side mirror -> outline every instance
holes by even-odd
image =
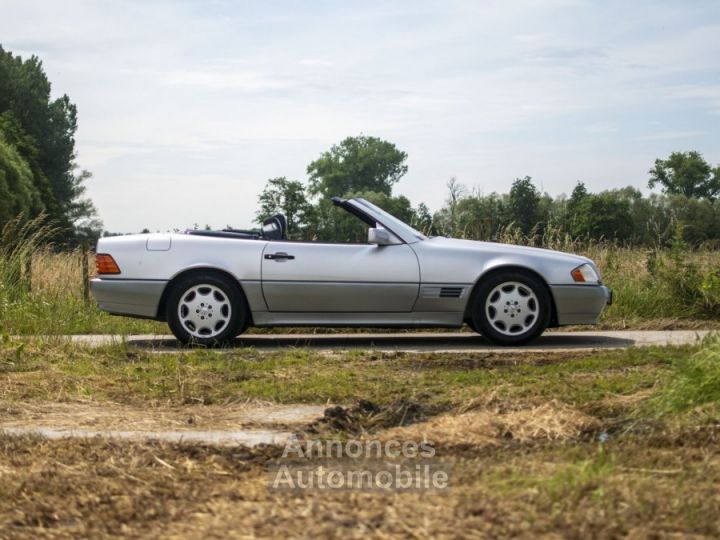
[[[390,234],[387,230],[379,228],[368,228],[368,244],[375,244],[379,246],[389,245],[394,244]]]

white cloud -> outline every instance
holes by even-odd
[[[299,61],[299,65],[308,66],[329,67],[333,66],[333,62],[326,60],[315,58],[304,58]]]
[[[655,133],[649,134],[639,137],[640,140],[650,141],[669,140],[682,139],[700,137],[706,134],[702,131],[662,131]]]
[[[164,229],[199,224],[248,226],[254,214],[256,198],[267,178],[282,175],[303,179],[306,165],[322,151],[346,136],[362,132],[387,138],[409,153],[410,172],[397,188],[416,202],[425,201],[434,209],[444,197],[444,181],[451,175],[486,192],[505,189],[512,179],[529,173],[551,193],[569,192],[579,178],[596,190],[628,184],[644,186],[649,163],[672,150],[676,141],[689,141],[711,161],[720,162],[720,88],[717,84],[720,53],[720,21],[713,2],[642,2],[526,1],[522,2],[426,1],[410,3],[288,3],[142,2],[102,3],[79,0],[71,3],[5,0],[0,25],[3,46],[17,53],[41,55],[56,95],[67,92],[78,105],[80,122],[77,139],[80,164],[96,173],[88,188],[110,230]]]
[[[256,92],[266,90],[271,90],[294,87],[292,82],[269,77],[259,72],[230,71],[222,68],[194,70],[181,71],[180,70],[162,73],[161,77],[164,83],[170,85],[205,87],[212,89],[226,89],[238,91]]]

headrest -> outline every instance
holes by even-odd
[[[287,239],[287,221],[284,215],[280,214],[275,215],[263,221],[262,229],[263,237],[272,240],[282,240]]]

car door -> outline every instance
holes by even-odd
[[[419,267],[415,253],[407,244],[401,244],[380,246],[369,244],[340,244],[313,242],[271,241],[264,247],[262,263],[262,289],[269,311],[274,312],[410,312],[417,298],[419,286]]]

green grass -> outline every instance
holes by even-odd
[[[15,335],[43,335],[104,334],[130,335],[135,334],[166,334],[170,331],[165,323],[141,319],[113,316],[99,310],[93,299],[89,304],[71,294],[66,297],[45,297],[38,295],[23,294],[0,304],[0,331]]]
[[[671,366],[673,375],[651,401],[652,406],[658,415],[687,412],[707,405],[712,406],[720,405],[720,340],[717,335],[711,335],[696,353],[674,359]]]
[[[47,343],[6,339],[0,348],[0,398],[13,400],[94,398],[125,402],[163,401],[211,403],[226,400],[260,399],[281,402],[345,403],[358,399],[387,403],[404,398],[422,401],[435,406],[448,407],[493,392],[500,397],[511,399],[551,399],[559,397],[568,403],[585,406],[606,396],[633,393],[653,386],[696,350],[692,348],[645,349],[553,355],[522,353],[487,358],[485,353],[481,355],[377,353],[365,352],[325,354],[299,348],[267,353],[250,350],[196,350],[157,354],[123,344],[92,349],[58,341]]]

